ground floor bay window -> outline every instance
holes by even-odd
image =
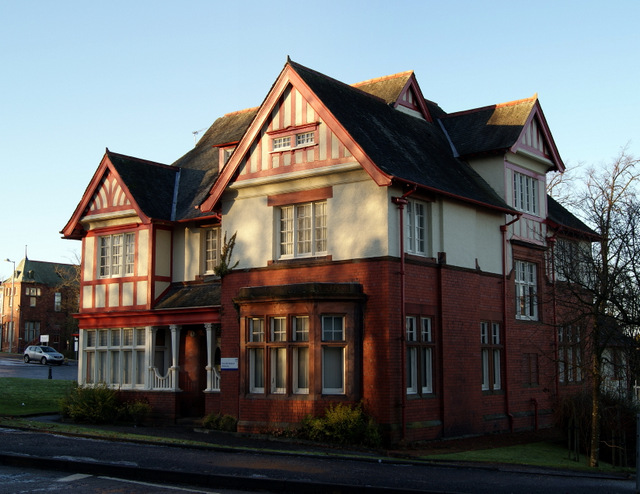
[[[242,373],[246,396],[274,398],[300,398],[310,396],[351,396],[358,388],[360,363],[358,359],[361,334],[361,323],[358,310],[362,295],[360,285],[342,284],[302,284],[289,286],[244,288],[235,300],[239,303],[241,316],[240,328],[244,367]],[[329,295],[335,300],[323,301]],[[309,303],[307,297],[312,298],[315,303]],[[279,298],[274,302],[274,295]]]

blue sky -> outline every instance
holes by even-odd
[[[627,143],[632,154],[640,155],[639,93],[640,39],[637,29],[640,5],[636,0],[599,2],[591,1],[378,1],[325,0],[321,2],[193,1],[20,1],[0,0],[0,205],[0,275],[8,277],[12,266],[1,259],[21,260],[28,245],[29,259],[73,263],[80,250],[80,241],[61,240],[59,232],[71,216],[107,147],[115,152],[169,164],[194,146],[194,132],[205,130],[219,115],[260,105],[289,55],[295,61],[349,84],[413,69],[425,96],[451,112],[529,97],[537,93],[566,167],[607,162]]]

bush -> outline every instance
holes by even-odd
[[[206,416],[203,420],[203,427],[213,430],[218,430],[228,432],[235,432],[237,428],[237,419],[230,415],[213,414],[213,413]]]
[[[323,417],[315,417],[309,416],[304,419],[298,434],[300,437],[314,441],[342,444],[361,445],[373,447],[378,447],[381,443],[381,436],[377,424],[363,412],[362,404],[355,405],[335,404],[327,408]]]
[[[71,389],[64,398],[60,399],[60,407],[61,415],[78,423],[103,424],[121,422],[137,424],[141,424],[151,411],[150,405],[143,401],[121,402],[118,398],[118,392],[102,384],[91,387],[85,387],[77,386]]]
[[[633,465],[635,461],[636,419],[640,409],[637,404],[614,395],[605,393],[601,396],[600,413],[600,459],[610,462],[615,466],[624,466]],[[557,426],[561,428],[571,443],[570,448],[575,448],[577,442],[578,452],[586,455],[590,455],[592,399],[591,394],[586,391],[581,393],[561,399],[556,408],[555,416]]]

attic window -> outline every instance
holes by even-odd
[[[268,133],[271,138],[271,148],[272,152],[291,151],[296,149],[315,145],[317,141],[317,136],[316,136],[318,125],[317,123],[314,123],[301,126],[292,127]]]

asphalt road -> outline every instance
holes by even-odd
[[[0,377],[14,377],[38,379],[48,379],[50,370],[52,379],[77,381],[77,375],[78,369],[75,361],[61,365],[43,365],[39,363],[32,362],[25,364],[19,356],[4,354],[0,354]]]
[[[386,492],[489,493],[494,494],[520,492],[533,493],[614,493],[635,492],[635,480],[630,480],[537,469],[506,467],[476,467],[472,466],[425,464],[382,458],[378,460],[336,457],[330,453],[305,455],[299,453],[279,454],[255,450],[230,451],[179,447],[70,437],[0,428],[0,464],[15,467],[32,467],[37,465],[49,470],[74,474],[115,477],[164,485],[187,484],[195,488],[257,490],[272,492],[338,493],[345,492]]]

